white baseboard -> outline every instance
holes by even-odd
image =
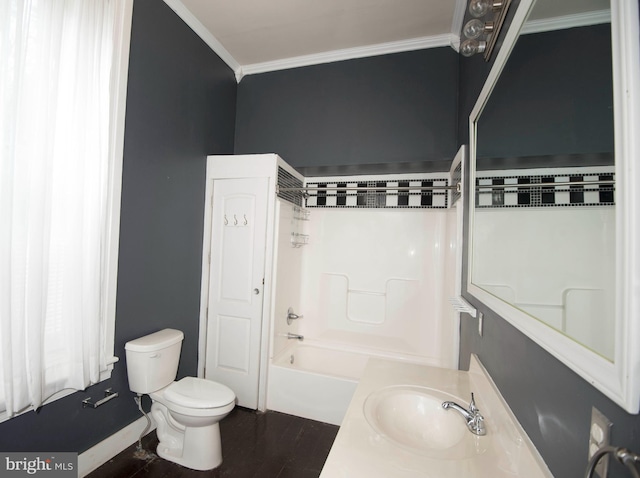
[[[147,425],[147,420],[144,416],[140,418],[79,455],[78,458],[78,477],[82,478],[99,467],[137,441]],[[151,427],[149,433],[157,427],[150,415]]]

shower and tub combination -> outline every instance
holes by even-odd
[[[260,357],[256,408],[273,410],[335,424],[340,424],[369,357],[381,357],[457,369],[458,339],[458,316],[448,303],[449,298],[457,295],[456,285],[459,281],[459,226],[461,213],[455,185],[460,179],[460,156],[450,172],[347,177],[304,178],[276,155],[254,155],[240,159],[269,164],[271,202],[267,231],[260,348],[251,352]],[[206,364],[219,361],[220,352],[207,342],[205,331],[201,336],[201,355],[207,356]],[[209,321],[210,311],[201,315],[201,329],[221,328]],[[209,303],[214,292],[203,283],[203,310]],[[239,165],[236,157],[210,157],[210,161]],[[236,366],[235,370],[240,377],[244,371]],[[216,169],[229,174],[227,166]],[[209,245],[205,236],[205,257]],[[226,383],[216,375],[208,377]],[[203,282],[210,276],[205,270]]]

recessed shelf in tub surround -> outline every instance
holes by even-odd
[[[331,322],[349,327],[359,328],[358,324],[367,325],[381,325],[386,322],[391,328],[402,322],[403,314],[407,309],[421,305],[412,303],[412,299],[419,299],[419,279],[379,279],[380,285],[378,289],[371,288],[367,289],[354,287],[353,282],[346,274],[328,273],[323,273],[321,280],[321,290],[326,291],[331,300],[324,303],[328,309],[325,313]]]
[[[351,401],[320,478],[335,478],[347,476],[351,478],[412,478],[416,476],[431,476],[443,478],[504,478],[516,476],[523,478],[549,478],[553,476],[526,434],[517,421],[486,371],[476,356],[472,356],[470,368],[468,372],[375,358],[370,359]],[[376,431],[365,416],[365,406],[368,399],[383,390],[400,386],[421,390],[435,397],[444,396],[456,396],[462,406],[466,406],[473,391],[476,404],[484,417],[487,431],[486,436],[476,436],[464,428],[465,438],[472,444],[471,449],[466,449],[464,457],[455,457],[444,444],[441,453],[433,447],[427,452],[400,445],[391,437],[384,436]],[[441,413],[457,413],[443,409]]]

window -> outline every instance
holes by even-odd
[[[0,420],[37,408],[46,402],[108,378],[113,368],[116,278],[126,81],[132,0],[3,0],[0,4],[0,222]]]

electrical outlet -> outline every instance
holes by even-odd
[[[589,461],[601,447],[606,446],[610,444],[610,433],[612,422],[596,408],[592,406],[592,411],[589,442]],[[607,478],[609,459],[608,454],[600,459],[595,469],[595,474],[601,478]]]

